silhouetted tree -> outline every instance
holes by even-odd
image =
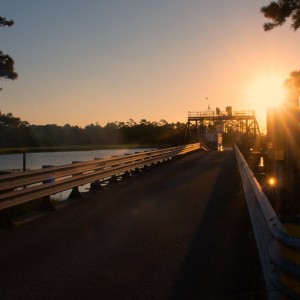
[[[29,125],[30,124],[26,121],[21,121],[21,119],[17,117],[14,117],[12,113],[2,114],[0,112],[0,127],[11,127],[9,128],[25,127]]]
[[[67,124],[63,126],[59,126],[55,124],[41,125],[30,125],[27,121],[23,121],[18,117],[14,117],[12,113],[0,114],[0,148],[29,147],[67,146],[82,145],[115,145],[124,143],[131,144],[164,146],[169,145],[178,145],[181,143],[185,128],[185,124],[180,122],[174,123],[168,123],[165,119],[158,122],[153,122],[143,119],[138,123],[131,119],[127,122],[116,122],[107,123],[103,128],[98,123],[88,125],[84,128]]]
[[[264,30],[269,31],[275,28],[284,24],[289,17],[292,21],[291,28],[297,30],[300,26],[300,0],[278,0],[276,1],[272,1],[269,5],[261,7],[261,11],[265,17],[272,21],[264,24]]]
[[[300,70],[298,71],[294,71],[290,73],[290,77],[285,81],[285,84],[284,84],[287,89],[292,90],[297,93],[300,94]]]
[[[0,79],[8,79],[12,80],[16,79],[18,75],[17,74],[14,70],[14,61],[9,55],[5,54],[0,50]],[[8,20],[2,17],[0,17],[0,27],[5,27],[5,26],[9,27],[13,25],[14,23],[14,21],[12,20]],[[0,89],[1,91],[1,87]]]

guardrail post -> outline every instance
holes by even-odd
[[[71,192],[69,196],[68,195],[68,199],[81,199],[82,197],[82,196],[79,190],[79,189],[78,185],[77,187],[73,187]],[[82,161],[72,161],[72,164],[80,163]],[[82,174],[80,173],[78,173],[74,176]]]
[[[102,185],[101,184],[100,180],[96,180],[96,181],[90,183],[90,191],[99,191],[103,189]],[[99,161],[103,160],[103,158],[94,158],[95,161]]]
[[[43,197],[39,207],[39,210],[44,211],[53,211],[55,209],[50,199],[50,195],[48,196]],[[50,177],[50,178],[44,181],[43,180],[43,184],[51,183],[55,181],[55,179],[54,177]],[[50,165],[43,165],[42,168],[43,169],[51,167],[54,167]]]
[[[90,186],[90,190],[93,191],[99,191],[103,189],[101,184],[99,180],[95,180],[97,181],[91,182]]]
[[[68,198],[69,199],[81,199],[82,197],[81,192],[80,194],[79,189],[77,185],[75,188],[74,186]]]
[[[141,173],[141,171],[139,167],[138,167],[134,169],[132,173],[137,175]]]
[[[169,157],[167,158],[166,158],[164,162],[166,163],[170,163],[171,162],[171,158]]]
[[[117,175],[115,175],[111,176],[111,178],[109,180],[109,184],[114,184],[118,183]]]
[[[152,166],[147,165],[144,165],[143,169],[142,167],[143,171],[150,171],[151,167]]]
[[[130,179],[131,176],[129,171],[125,171],[123,175],[122,174],[122,179]]]
[[[79,190],[79,187],[74,187],[71,192],[69,196],[68,195],[68,199],[78,199],[82,198],[82,196]]]
[[[161,162],[159,161],[157,161],[153,163],[152,166],[152,167],[156,169],[161,167]]]

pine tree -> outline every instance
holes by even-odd
[[[14,80],[16,79],[18,75],[14,70],[14,61],[9,55],[5,54],[0,50],[0,79],[6,79]],[[11,27],[14,23],[14,21],[12,20],[8,20],[2,17],[0,17],[0,27],[6,27],[4,26]],[[1,91],[1,87],[0,89]]]
[[[300,26],[300,0],[279,0],[275,1],[272,1],[269,5],[261,7],[261,11],[265,17],[272,21],[264,24],[264,30],[269,31],[275,28],[284,24],[289,17],[291,20],[291,28],[296,31]]]

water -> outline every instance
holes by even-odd
[[[114,155],[119,155],[121,156],[127,153],[134,153],[140,151],[151,150],[144,148],[137,149],[114,149],[104,150],[82,151],[53,152],[29,153],[26,154],[26,169],[30,170],[42,168],[43,165],[47,165],[56,166],[69,164],[73,161],[90,161],[95,159],[93,158],[106,158],[110,157]],[[3,155],[0,155],[0,171],[11,171],[9,170],[21,171],[23,168],[23,154],[7,154]]]

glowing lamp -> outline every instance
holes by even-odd
[[[276,184],[276,179],[274,177],[270,177],[268,180],[268,184],[271,186],[275,186]]]

